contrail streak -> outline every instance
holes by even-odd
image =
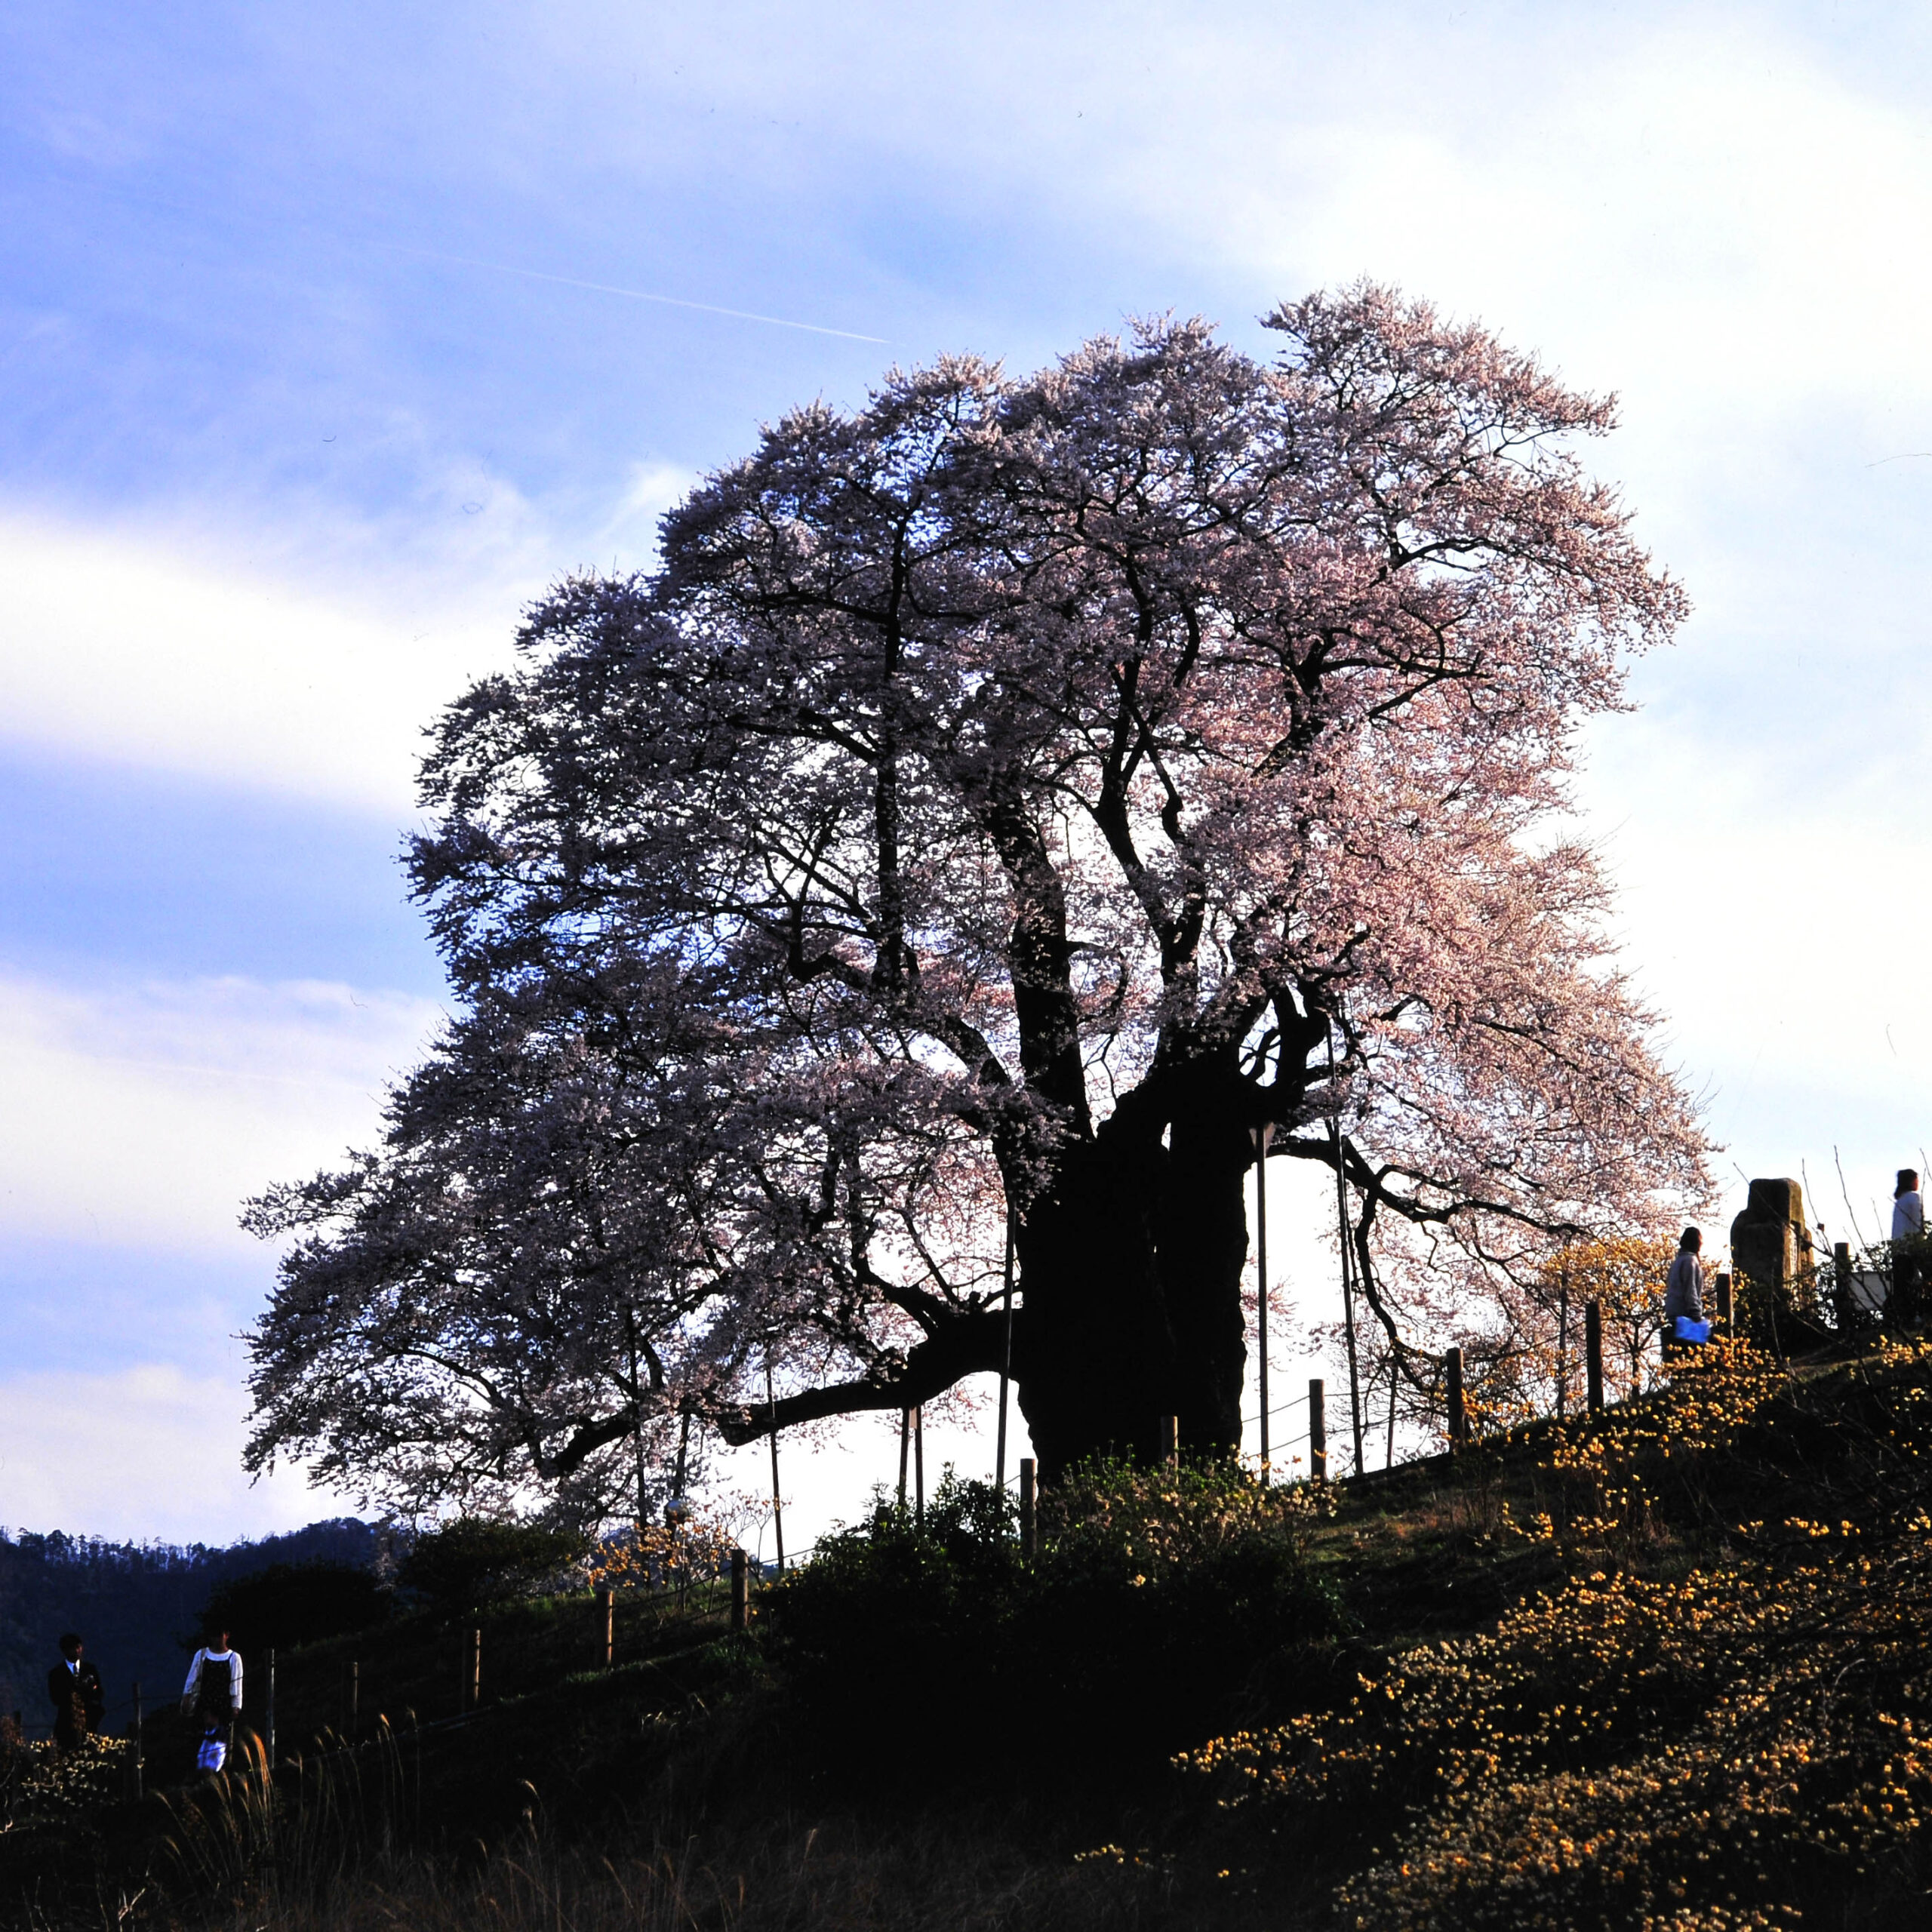
[[[348,235],[322,224],[297,220],[288,226],[321,235],[344,248],[365,246],[424,259],[635,300],[880,346],[891,346],[888,338],[525,269],[515,266],[458,256],[410,245]],[[236,220],[235,211],[228,210],[218,217],[208,208],[89,180],[72,183],[131,205],[161,209],[212,225],[220,219]]]
[[[628,299],[880,346],[889,346],[889,340],[857,332],[549,273],[393,242],[377,242],[377,247],[427,260]]]

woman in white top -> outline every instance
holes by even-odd
[[[233,1743],[233,1724],[243,1706],[243,1668],[240,1656],[229,1647],[228,1632],[223,1631],[215,1644],[195,1651],[183,1692],[182,1709],[193,1715],[203,1732],[196,1762],[204,1771],[220,1772]]]
[[[1889,1323],[1903,1329],[1917,1326],[1918,1294],[1924,1266],[1924,1213],[1917,1171],[1906,1168],[1897,1171],[1892,1222],[1892,1283],[1885,1313]]]

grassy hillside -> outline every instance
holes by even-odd
[[[1020,1562],[997,1499],[969,1487],[946,1491],[920,1527],[890,1517],[823,1547],[813,1566],[763,1595],[752,1634],[731,1638],[717,1601],[625,1602],[612,1672],[587,1599],[518,1604],[483,1620],[484,1706],[458,1709],[463,1634],[421,1616],[285,1660],[278,1717],[284,1753],[345,1719],[348,1665],[360,1664],[359,1745],[301,1752],[302,1765],[85,1811],[102,1875],[75,1880],[72,1846],[35,1823],[35,1764],[19,1764],[0,1873],[45,1924],[103,1922],[138,1893],[128,1924],[814,1927],[1588,1927],[1922,1926],[1932,1867],[1920,1844],[1932,1777],[1932,1350],[1872,1341],[1787,1367],[1747,1348],[1709,1352],[1655,1398],[1351,1484],[1263,1494],[1221,1472],[1100,1472],[1049,1499],[1039,1561]],[[152,1770],[185,1761],[164,1724],[149,1734]]]

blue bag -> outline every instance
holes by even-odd
[[[1675,1321],[1675,1339],[1679,1342],[1702,1344],[1708,1342],[1711,1334],[1711,1323],[1680,1315]]]

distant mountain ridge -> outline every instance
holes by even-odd
[[[321,1521],[298,1531],[220,1547],[134,1542],[0,1528],[0,1713],[20,1712],[29,1735],[45,1734],[51,1719],[44,1685],[64,1629],[82,1633],[88,1658],[100,1670],[108,1701],[107,1727],[118,1732],[128,1720],[133,1683],[140,1681],[147,1704],[178,1696],[186,1672],[196,1618],[216,1583],[275,1564],[326,1561],[362,1566],[373,1560],[377,1544],[375,1526],[352,1517]]]

